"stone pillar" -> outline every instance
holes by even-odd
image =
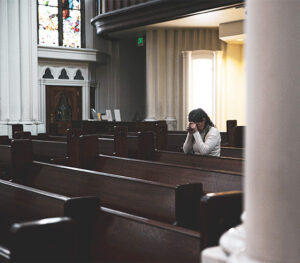
[[[0,71],[0,90],[1,96],[0,107],[1,111],[0,116],[0,131],[1,135],[11,135],[11,124],[18,123],[25,124],[24,129],[36,134],[36,127],[38,123],[39,110],[38,103],[39,98],[38,93],[37,70],[37,17],[36,13],[37,3],[35,0],[0,0],[0,22],[2,26],[0,45],[1,54]]]
[[[183,59],[183,85],[182,92],[183,110],[182,115],[183,123],[183,127],[180,128],[183,130],[185,130],[187,125],[188,120],[187,115],[188,117],[188,102],[189,94],[188,92],[190,88],[191,84],[191,69],[190,71],[191,65],[190,66],[191,60],[191,51],[184,51],[183,53],[182,51]]]
[[[174,104],[175,100],[174,93],[174,66],[176,54],[175,56],[174,42],[175,44],[174,37],[174,30],[167,30],[167,55],[166,75],[167,77],[167,91],[166,89],[167,114],[166,121],[168,125],[168,130],[176,130],[177,128],[177,123],[174,112]]]
[[[156,113],[155,108],[155,74],[154,69],[155,71],[154,58],[151,52],[154,52],[154,46],[152,43],[154,40],[154,33],[152,30],[148,30],[150,31],[147,31],[147,39],[146,52],[147,74],[146,95],[146,121],[151,121],[155,120]]]
[[[248,0],[246,28],[247,36],[246,50],[247,92],[247,112],[245,200],[246,217],[244,225],[230,230],[222,236],[220,241],[221,247],[205,249],[202,255],[202,263],[282,263],[292,263],[299,262],[300,256],[300,213],[299,209],[300,197],[299,193],[300,185],[299,173],[300,169],[299,155],[300,143],[300,96],[299,85],[300,81],[299,48],[298,37],[300,33],[299,20],[300,4],[299,0]],[[230,259],[226,256],[231,253]]]
[[[281,262],[290,263],[299,262],[300,256],[300,212],[299,208],[300,198],[299,190],[300,186],[300,163],[299,159],[300,141],[300,90],[299,37],[300,31],[299,22],[300,2],[296,0],[249,0],[247,7],[247,24],[246,28],[247,36],[246,52],[247,74],[247,118],[245,199],[246,219],[246,251],[233,256],[230,262]]]

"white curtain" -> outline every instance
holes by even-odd
[[[238,124],[243,126],[246,125],[246,87],[245,74],[244,51],[244,45],[236,44],[227,44],[222,41],[222,50],[218,52],[217,51],[216,68],[216,125],[220,131],[226,131],[226,120],[232,119],[237,120]]]
[[[188,65],[183,66],[187,61],[183,59],[183,54],[188,55],[182,51],[205,50],[220,50],[220,42],[218,36],[218,29],[214,28],[202,29],[154,29],[147,31],[147,43],[146,47],[147,51],[147,102],[146,109],[147,115],[146,119],[150,120],[157,119],[165,119],[171,123],[177,123],[175,128],[184,130],[187,122],[187,99],[186,84],[189,80],[188,75]]]

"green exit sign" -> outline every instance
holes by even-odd
[[[140,47],[144,46],[145,42],[145,38],[143,37],[138,37],[137,40],[137,46]]]

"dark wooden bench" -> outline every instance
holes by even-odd
[[[111,156],[103,155],[98,155],[98,147],[97,142],[98,138],[94,136],[80,136],[78,140],[76,153],[74,158],[69,158],[74,160],[74,166],[86,169],[115,174],[147,180],[176,185],[190,183],[202,183],[205,192],[218,192],[236,190],[242,190],[242,174],[238,172],[231,172],[212,169],[206,169],[156,162]]]
[[[41,163],[37,162],[33,162],[33,167],[34,173],[23,178],[23,182],[37,188],[70,196],[85,195],[94,195],[99,197],[103,206],[113,208],[125,212],[173,224],[175,219],[178,225],[195,228],[200,230],[203,248],[207,246],[207,242],[216,245],[221,234],[226,230],[240,222],[239,218],[242,208],[242,200],[240,192],[202,194],[201,186],[195,184],[185,185],[176,187],[168,185],[120,176],[105,174],[96,172]],[[205,210],[199,214],[203,205],[210,211],[211,200],[216,196],[218,197],[217,202],[213,202],[213,207],[218,210],[222,209],[222,213],[214,214],[212,219],[206,218]],[[206,222],[210,227],[208,230],[199,228],[199,222]],[[231,202],[227,201],[230,196]],[[220,197],[224,195],[224,200]],[[214,239],[209,236],[213,235]]]
[[[74,250],[77,246],[81,246],[80,239],[86,235],[80,235],[89,231],[91,221],[99,204],[99,200],[93,197],[79,198],[69,198],[64,196],[35,189],[6,181],[0,180],[0,242],[2,249],[1,257],[6,260],[19,260],[26,261],[37,260],[42,261],[59,260],[61,261],[73,259],[73,254],[77,259],[82,256],[86,257],[87,250],[82,250],[82,254],[76,254]],[[55,218],[58,217],[68,217],[74,219],[74,226],[69,225],[69,220]],[[37,222],[29,222],[31,221],[42,220]]]
[[[32,140],[33,151],[34,159],[39,161],[48,162],[59,162],[59,160],[64,159],[68,156],[67,147],[67,142],[59,141],[52,141],[36,140]]]
[[[103,205],[110,208],[161,221],[193,229],[199,229],[199,201],[203,193],[201,184],[171,185],[116,175],[90,171],[79,169],[36,162],[34,161],[29,173],[25,175],[22,173],[18,178],[14,178],[14,180],[35,188],[70,196],[81,196],[90,195],[99,197]]]
[[[104,206],[141,216],[185,227],[202,231],[199,224],[199,201],[203,193],[201,185],[196,183],[182,184],[168,184],[115,175],[72,168],[36,162],[32,162],[31,167],[26,174],[22,170],[13,180],[32,187],[69,196],[74,196],[91,195],[99,197]],[[241,214],[241,194],[232,193],[240,200],[240,206],[235,206],[236,213]],[[92,139],[97,140],[97,137],[83,136],[82,139]],[[234,220],[232,226],[238,223],[239,221]],[[220,198],[220,206],[223,203]],[[218,239],[214,239],[216,244]],[[87,155],[91,154],[90,150]],[[229,216],[228,214],[222,217]]]
[[[100,208],[98,214],[95,226],[91,252],[93,261],[98,262],[192,262],[199,263],[200,259],[200,254],[203,248],[201,240],[201,233],[152,220],[134,216],[105,208]]]
[[[32,155],[31,157],[32,148],[31,141],[27,140],[13,140],[11,145],[0,145],[0,172],[1,176],[0,179],[8,180],[12,178],[12,174],[15,172],[19,171],[26,170],[26,165],[32,161]]]
[[[187,155],[187,154],[177,152],[161,151],[155,151],[153,155],[153,161],[167,163],[187,166],[196,167],[207,169],[213,169],[218,170],[231,171],[241,173],[243,173],[243,167],[244,163],[243,159],[237,158],[223,157],[203,156],[191,154]]]
[[[92,169],[97,171],[122,175],[125,176],[154,181],[169,184],[203,183],[204,192],[208,193],[211,192],[219,192],[237,190],[242,190],[242,184],[243,178],[241,173],[233,172],[221,171],[187,167],[156,162],[117,157],[111,156],[99,155],[92,166],[91,162],[88,167],[92,167]]]

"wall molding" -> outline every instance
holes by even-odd
[[[99,58],[101,58],[102,57],[97,54],[101,53],[99,51],[95,49],[77,48],[55,47],[51,47],[41,46],[39,44],[38,49],[38,58],[46,59],[65,60],[79,61],[90,62],[98,62]]]

